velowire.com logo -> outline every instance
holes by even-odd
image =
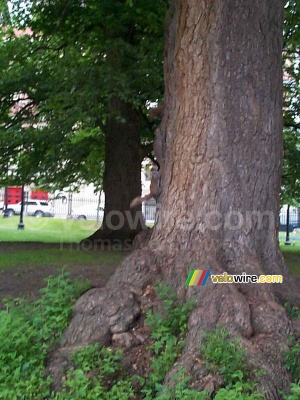
[[[206,283],[210,275],[211,271],[212,270],[191,270],[187,279],[185,283],[185,286],[204,286]]]
[[[238,284],[257,283],[255,284],[264,283],[283,283],[283,275],[251,275],[244,272],[241,274],[228,274],[227,272],[217,275],[211,274],[211,270],[191,270],[187,279],[184,286],[204,286],[207,282],[207,281],[210,276],[212,284],[230,284],[234,283]]]

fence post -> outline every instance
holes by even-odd
[[[67,219],[71,219],[72,217],[72,193],[68,193],[68,210]]]
[[[285,245],[291,245],[289,234],[289,223],[290,217],[289,219],[290,215],[290,207],[289,203],[287,207],[286,222],[286,238]]]
[[[21,203],[20,218],[18,226],[18,230],[24,230],[25,226],[23,220],[24,208],[25,198],[24,185],[22,185],[21,188]]]

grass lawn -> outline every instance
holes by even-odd
[[[32,242],[55,243],[78,243],[83,239],[92,234],[99,226],[96,221],[71,220],[52,218],[46,218],[24,217],[25,230],[18,230],[19,217],[18,216],[6,218],[0,217],[0,242]]]
[[[83,250],[76,246],[48,246],[46,247],[38,245],[25,247],[20,247],[12,243],[10,246],[0,246],[0,270],[8,269],[18,267],[34,267],[38,266],[42,268],[45,267],[56,267],[60,268],[80,266],[96,266],[100,264],[107,265],[107,266],[120,264],[127,252],[114,250],[110,251],[91,251]]]
[[[120,263],[125,253],[113,248],[112,251],[89,251],[81,249],[73,243],[78,243],[98,229],[99,225],[94,221],[67,220],[52,218],[42,218],[24,217],[25,230],[17,230],[19,217],[0,218],[0,269],[28,266],[48,266],[67,267],[83,265],[116,264]],[[291,246],[284,245],[285,237],[285,233],[280,233],[279,238],[284,257],[292,274],[300,278],[300,233],[295,234],[291,232],[290,236]],[[38,244],[28,247],[24,244],[22,247],[14,246],[13,242],[26,242],[57,243],[60,245],[39,248]],[[12,243],[9,245],[8,243],[4,246],[6,241]]]
[[[289,270],[293,276],[300,278],[300,233],[294,234],[296,233],[290,233],[290,239],[291,245],[284,245],[286,237],[285,233],[281,232],[280,232],[279,236],[280,244],[281,249],[287,265],[288,265]]]

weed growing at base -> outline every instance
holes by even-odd
[[[175,387],[171,389],[164,386],[163,383],[165,376],[175,362],[182,351],[188,326],[187,322],[191,312],[195,305],[193,301],[181,304],[178,303],[176,293],[171,287],[164,284],[159,284],[156,288],[157,295],[163,306],[162,310],[154,312],[150,308],[146,313],[145,323],[152,329],[151,337],[153,340],[149,348],[153,353],[149,375],[144,378],[141,392],[144,396],[144,400],[148,400],[157,399],[161,400],[174,399],[188,399],[203,400],[207,398],[207,392],[202,393],[188,389],[188,378],[184,375],[184,371],[180,371],[179,375],[174,379],[178,382]]]
[[[295,338],[291,337],[290,340],[290,349],[286,352],[285,357],[285,366],[286,368],[292,376],[294,380],[299,379],[300,375],[300,342],[295,339]]]
[[[112,351],[107,348],[99,349],[98,344],[88,346],[74,353],[71,357],[76,366],[69,370],[61,392],[54,394],[51,400],[93,400],[97,399],[108,400],[131,399],[135,395],[131,383],[122,367],[120,362],[122,351]]]
[[[187,330],[187,321],[194,306],[192,302],[179,304],[173,290],[165,285],[157,286],[157,293],[163,305],[160,311],[147,310],[145,321],[152,330],[149,350],[153,353],[150,368],[146,376],[131,376],[124,369],[121,362],[122,352],[106,348],[101,348],[97,345],[88,346],[76,352],[71,356],[74,367],[68,370],[61,391],[54,393],[50,390],[51,380],[45,373],[45,364],[47,355],[66,327],[72,311],[72,305],[82,292],[89,288],[85,285],[79,287],[73,285],[65,273],[56,278],[49,278],[47,287],[42,290],[43,296],[38,300],[30,304],[23,299],[5,300],[6,310],[0,312],[0,334],[2,339],[0,347],[0,391],[2,400],[94,400],[98,398],[104,400],[127,400],[136,398],[136,394],[143,395],[143,400],[206,400],[210,398],[206,392],[189,389],[189,379],[182,368],[174,378],[174,387],[170,388],[163,384],[166,375],[174,364],[182,351]],[[215,330],[206,334],[201,348],[203,360],[207,363],[207,369],[213,373],[219,373],[223,375],[225,387],[218,390],[213,399],[217,400],[259,400],[264,397],[256,391],[256,385],[250,381],[250,374],[246,366],[245,355],[238,342],[231,338],[225,328],[217,326]],[[298,374],[297,365],[299,348],[294,346],[287,357],[286,367],[293,373]],[[299,400],[300,385],[295,383],[291,387],[291,394],[282,396],[286,400]]]
[[[60,337],[66,327],[72,311],[72,304],[88,287],[75,287],[64,273],[55,278],[49,278],[47,286],[42,290],[43,296],[31,304],[23,299],[3,300],[6,310],[0,311],[0,335],[1,339],[0,350],[0,385],[1,399],[5,400],[24,399],[45,399],[50,397],[50,379],[45,376],[45,362],[47,354],[54,344],[56,339]]]
[[[205,361],[207,370],[213,373],[218,373],[222,375],[226,386],[220,389],[216,395],[214,400],[226,400],[231,399],[242,400],[263,399],[262,394],[256,391],[256,384],[251,382],[250,377],[250,373],[247,367],[246,360],[246,354],[245,352],[237,340],[233,340],[229,335],[228,331],[221,325],[217,325],[212,332],[205,333],[204,337],[204,341],[201,346],[201,350],[204,361]]]
[[[285,366],[287,370],[293,378],[295,382],[300,376],[300,342],[294,337],[289,337],[289,350],[285,354]],[[289,303],[286,303],[285,306],[287,313],[290,317],[300,319],[300,306],[293,306]],[[293,391],[297,393],[300,400],[300,379],[298,383],[298,389],[296,384],[293,387]]]

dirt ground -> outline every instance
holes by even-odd
[[[37,298],[40,294],[38,290],[46,285],[45,278],[51,275],[56,276],[60,270],[57,266],[49,266],[43,265],[42,268],[40,266],[18,267],[0,271],[0,300],[5,297],[15,298],[16,297],[26,297],[32,299]],[[105,286],[108,280],[115,272],[119,264],[112,264],[108,267],[100,264],[94,265],[85,264],[84,267],[81,265],[74,265],[63,269],[70,273],[71,279],[83,281],[88,280],[92,287],[101,287]],[[0,242],[0,261],[2,252],[12,252],[24,249],[55,249],[59,248],[60,244],[32,243],[8,243]],[[300,288],[300,276],[294,277]],[[124,257],[129,253],[124,252]]]
[[[60,270],[57,266],[43,266],[41,269],[39,266],[21,267],[16,267],[12,269],[0,271],[0,299],[7,297],[11,298],[20,297],[26,297],[33,300],[40,295],[39,289],[46,286],[45,278],[58,275]],[[82,282],[86,280],[90,282],[92,287],[103,287],[116,270],[119,265],[110,265],[110,267],[100,265],[84,265],[84,268],[80,265],[73,265],[69,269],[68,267],[64,268],[65,271],[70,272],[70,278],[75,280],[77,279]],[[11,252],[24,248],[28,249],[29,248],[33,249],[37,248],[42,249],[56,248],[60,245],[55,244],[27,243],[0,243],[0,252]]]

